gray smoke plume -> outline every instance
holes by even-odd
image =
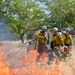
[[[14,40],[15,39],[10,32],[7,27],[7,23],[8,24],[4,18],[0,18],[0,41],[9,40]]]

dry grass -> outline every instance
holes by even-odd
[[[19,68],[21,67],[19,66],[24,67],[25,64],[24,64],[22,60],[27,56],[27,47],[28,45],[27,44],[23,44],[19,41],[11,41],[13,42],[9,41],[2,41],[4,42],[0,42],[0,45],[3,46],[4,46],[3,55],[2,57],[5,59],[3,60],[8,59],[4,62],[11,67],[19,67]],[[64,74],[56,74],[59,75],[75,75],[75,47],[73,47],[72,51],[71,54],[72,52],[72,57],[67,59],[66,62],[61,61],[59,64],[59,65],[60,70],[63,70],[64,72]],[[54,70],[54,73],[55,71],[56,73],[55,68],[59,66],[57,66],[58,64],[56,65],[53,64],[49,65],[45,62],[42,62],[41,65],[40,69],[41,68],[42,68],[41,71],[42,69],[44,73],[44,70],[49,71],[51,68],[52,70],[52,66]],[[34,70],[33,72],[35,72]],[[39,66],[38,67],[39,69]]]

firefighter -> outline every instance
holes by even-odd
[[[38,52],[41,53],[45,51],[47,42],[48,42],[48,37],[46,32],[47,28],[46,26],[43,26],[41,31],[36,34],[36,37],[38,41]]]
[[[55,46],[63,46],[63,39],[61,35],[59,34],[58,33],[58,28],[55,27],[53,30],[54,34],[53,32],[52,40],[53,44],[53,50]]]
[[[64,44],[66,46],[72,46],[73,44],[73,39],[71,35],[69,34],[70,30],[70,28],[66,28],[66,32],[63,36]]]
[[[53,50],[57,51],[55,52],[57,57],[61,57],[62,48],[64,47],[62,47],[64,43],[63,44],[63,39],[61,35],[59,34],[58,33],[58,28],[55,27],[53,30],[52,43],[51,42]]]
[[[71,35],[69,34],[70,30],[70,28],[66,28],[66,33],[63,35],[64,45],[67,46],[68,49],[66,51],[66,57],[69,56],[70,58],[71,54],[70,51],[71,51],[73,43],[73,39]]]

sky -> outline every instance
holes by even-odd
[[[47,5],[46,7],[45,2],[41,3],[38,1],[37,2],[38,5],[39,3],[40,7],[47,8]],[[47,10],[45,11],[47,15],[48,14],[51,13]]]

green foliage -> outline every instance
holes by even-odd
[[[71,28],[75,27],[75,0],[45,0],[47,1],[43,0],[39,0],[39,1],[43,2],[47,2],[45,4],[47,5],[48,9],[46,10],[50,11],[49,16],[49,21],[50,19],[49,24],[51,28],[52,28],[56,26],[57,27],[60,29],[66,27],[70,27]]]
[[[35,31],[39,29],[41,29],[42,26],[45,25],[49,28],[47,29],[50,30],[54,27],[58,27],[60,29],[66,27],[74,28],[75,30],[75,0],[0,0],[0,16],[4,16],[5,17],[9,20],[9,24],[8,26],[9,30],[13,32],[14,34],[15,35],[19,37],[21,36],[22,32],[23,29],[25,33],[26,34],[30,35],[31,34]],[[39,2],[45,4],[46,6],[46,8],[43,4],[43,7],[41,7],[39,3],[36,1],[41,1]],[[47,10],[47,14],[46,12]]]
[[[26,34],[30,32],[32,33],[33,31],[38,29],[41,28],[45,23],[46,25],[45,21],[46,15],[45,10],[42,6],[41,8],[40,6],[37,2],[36,4],[36,0],[32,1],[34,0],[2,0],[1,3],[2,1],[1,5],[0,9],[1,7],[1,11],[3,14],[3,16],[7,17],[7,18],[9,21],[9,27],[8,25],[9,30],[15,32],[13,33],[19,37],[20,37],[21,33],[22,30],[24,30]]]

